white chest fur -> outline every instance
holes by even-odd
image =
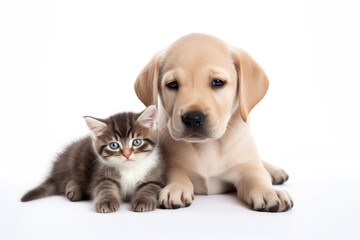
[[[122,197],[124,198],[128,198],[132,196],[134,194],[135,188],[138,182],[143,180],[145,177],[153,167],[155,167],[159,159],[158,158],[158,151],[156,148],[150,155],[141,159],[136,160],[127,167],[121,168],[120,171],[119,169],[121,178],[120,181]]]

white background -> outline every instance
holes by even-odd
[[[134,237],[145,239],[247,239],[276,239],[359,239],[358,218],[360,214],[360,153],[360,115],[359,110],[360,96],[360,5],[355,1],[123,1],[65,1],[6,1],[0,0],[0,149],[0,239],[101,239],[127,239]],[[133,92],[133,84],[138,73],[154,54],[182,36],[194,32],[203,32],[219,37],[234,46],[242,48],[249,52],[265,70],[270,80],[270,88],[265,98],[252,112],[252,130],[262,158],[287,170],[290,175],[290,181],[278,188],[285,189],[294,197],[295,207],[290,212],[275,214],[254,212],[238,201],[234,195],[197,196],[191,208],[175,210],[157,210],[151,213],[139,214],[130,212],[126,203],[116,214],[104,215],[94,213],[90,202],[71,203],[62,197],[53,197],[27,203],[19,203],[21,195],[44,179],[51,166],[51,162],[64,145],[88,133],[82,115],[104,117],[122,111],[139,111],[144,108]]]

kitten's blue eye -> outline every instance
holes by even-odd
[[[140,139],[134,139],[133,142],[133,146],[140,146],[142,142],[142,140]]]
[[[212,87],[215,88],[219,88],[225,85],[225,82],[221,80],[217,79],[216,79],[212,81]]]
[[[109,144],[110,148],[114,150],[119,148],[119,144],[115,142],[113,142]]]
[[[177,81],[173,81],[168,83],[167,82],[167,86],[170,90],[171,89],[177,90],[178,89],[178,85]]]

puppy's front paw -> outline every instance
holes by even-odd
[[[144,212],[156,210],[155,209],[157,205],[157,202],[155,197],[153,198],[140,198],[134,199],[131,203],[131,210],[135,212]]]
[[[96,211],[96,212],[101,213],[108,213],[115,212],[119,209],[120,203],[117,199],[113,198],[109,199],[100,199],[96,201],[94,206]]]
[[[248,203],[252,209],[256,210],[256,211],[279,212],[283,212],[288,210],[292,208],[294,204],[292,199],[290,195],[285,191],[277,190],[273,189],[269,188],[271,189],[256,190],[251,192],[249,196]]]
[[[284,170],[280,168],[276,168],[269,172],[271,176],[272,180],[272,184],[277,185],[279,185],[285,182],[289,179],[289,175]]]
[[[169,184],[164,188],[160,191],[159,196],[158,202],[160,206],[160,208],[172,209],[176,209],[182,207],[186,207],[190,206],[194,198],[194,196],[193,189],[180,185],[174,184]]]

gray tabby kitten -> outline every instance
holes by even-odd
[[[157,197],[160,190],[164,185],[164,166],[159,154],[157,143],[158,134],[157,129],[157,110],[153,104],[140,114],[130,113],[122,113],[114,115],[106,119],[100,119],[89,117],[84,117],[92,135],[72,144],[63,151],[54,163],[51,174],[41,185],[25,194],[21,200],[24,202],[48,196],[64,194],[70,201],[79,201],[83,199],[93,199],[96,212],[102,213],[116,212],[122,200],[131,201],[131,211],[142,212],[154,210],[157,206]]]

